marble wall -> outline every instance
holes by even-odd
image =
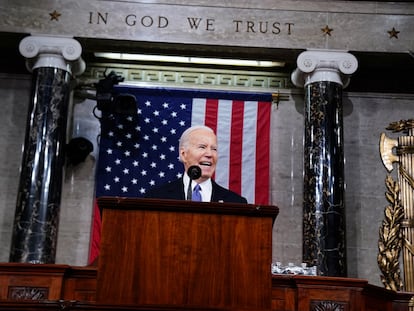
[[[344,134],[345,180],[346,184],[345,197],[347,241],[348,276],[366,279],[371,283],[382,286],[380,279],[380,273],[377,263],[379,228],[383,219],[384,209],[388,203],[385,198],[386,187],[384,182],[387,172],[381,161],[379,150],[379,139],[381,133],[386,132],[388,136],[397,138],[395,134],[389,132],[385,129],[391,122],[413,118],[412,108],[414,96],[405,95],[345,93],[343,101],[344,105]],[[282,102],[273,114],[272,159],[272,202],[280,207],[280,213],[274,227],[273,252],[273,260],[280,261],[285,264],[289,262],[297,263],[301,261],[302,246],[301,242],[302,232],[302,209],[303,123],[303,96],[299,94],[292,94],[291,100],[287,102]],[[396,171],[391,173],[395,177]]]
[[[345,166],[346,188],[345,199],[347,230],[348,276],[366,279],[371,283],[382,286],[380,280],[380,272],[376,262],[378,250],[378,230],[383,218],[383,212],[387,202],[384,195],[386,191],[384,181],[387,173],[381,161],[379,153],[379,140],[381,132],[387,132],[387,136],[396,136],[385,130],[389,123],[403,119],[412,119],[414,96],[407,95],[350,93],[344,92],[344,116]],[[302,231],[303,129],[303,92],[299,90],[285,90],[290,94],[289,99],[273,107],[271,153],[272,170],[271,191],[272,203],[280,208],[280,213],[275,223],[273,238],[273,260],[286,264],[290,262],[297,264],[301,263],[302,249]],[[88,257],[94,187],[95,166],[97,158],[99,123],[91,113],[95,103],[91,100],[79,100],[75,98],[72,105],[72,120],[69,131],[74,137],[83,136],[93,142],[95,149],[84,162],[74,167],[66,167],[63,188],[56,263],[81,266],[87,264]],[[0,75],[0,94],[3,112],[0,116],[0,199],[0,262],[7,262],[9,257],[21,157],[30,91],[31,75]]]

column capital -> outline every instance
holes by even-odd
[[[29,71],[41,67],[50,67],[62,69],[73,75],[79,75],[83,73],[85,69],[85,63],[81,57],[82,48],[79,42],[72,38],[68,37],[61,37],[32,35],[22,39],[19,45],[19,50],[22,56],[26,57],[26,65]]]
[[[310,83],[320,81],[329,81],[338,83],[345,87],[349,84],[350,75],[356,71],[358,66],[358,62],[355,56],[345,51],[335,50],[307,50],[299,55],[297,59],[297,67],[291,75],[292,82],[298,87],[302,87]]]

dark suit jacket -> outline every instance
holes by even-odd
[[[149,198],[168,199],[181,200],[185,200],[185,194],[184,187],[183,178],[181,178],[156,188],[153,189],[144,197]],[[243,203],[247,203],[247,200],[243,197],[219,185],[212,179],[212,195],[211,202],[220,202]]]

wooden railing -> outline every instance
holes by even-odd
[[[272,228],[279,209],[274,206],[258,206],[241,204],[122,198],[99,198],[98,203],[103,212],[103,223],[98,266],[76,267],[66,265],[9,263],[0,264],[0,310],[42,311],[47,310],[142,310],[171,310],[280,311],[398,311],[409,310],[410,293],[394,292],[368,284],[366,280],[347,278],[290,275],[271,275],[270,264],[272,256]]]
[[[110,304],[100,304],[96,302],[97,274],[97,267],[75,267],[64,265],[39,265],[8,263],[0,264],[0,310],[5,311],[75,310],[79,311],[88,310],[126,310],[199,310],[230,310],[228,309],[210,308],[206,306],[194,307],[171,305],[129,305],[119,304],[115,306]],[[383,288],[369,284],[366,280],[351,278],[343,278],[293,275],[272,275],[272,311],[311,311],[315,310],[344,311],[360,310],[397,311],[408,310],[408,306],[412,293],[390,291]]]

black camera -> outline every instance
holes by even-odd
[[[103,113],[116,113],[120,114],[133,115],[137,113],[136,100],[135,96],[131,94],[114,94],[113,90],[113,86],[125,80],[121,76],[117,75],[112,70],[109,75],[99,81],[96,85],[96,90],[97,108]]]

